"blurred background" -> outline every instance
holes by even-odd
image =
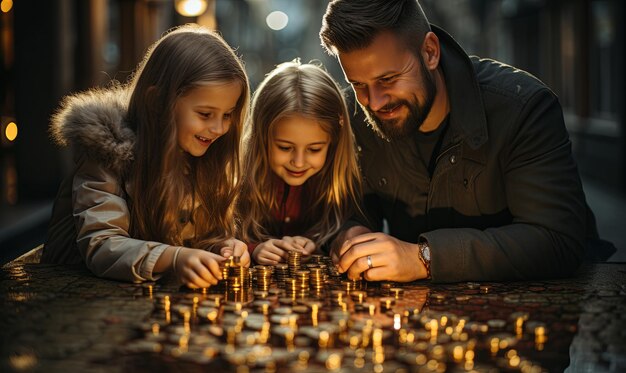
[[[71,150],[58,148],[51,142],[47,131],[49,119],[63,95],[105,84],[112,79],[125,81],[152,42],[171,26],[194,22],[217,29],[244,60],[253,89],[276,64],[299,57],[305,62],[320,60],[341,85],[347,86],[337,62],[325,54],[320,44],[318,33],[328,0],[48,0],[44,1],[0,0],[0,261],[4,263],[43,243],[54,197],[62,179],[72,169]],[[588,201],[596,215],[601,236],[615,243],[619,250],[610,261],[626,261],[626,129],[624,109],[624,32],[625,6],[623,0],[421,0],[431,22],[443,27],[471,54],[493,58],[528,71],[542,80],[556,92],[562,104]]]

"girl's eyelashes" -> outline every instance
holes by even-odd
[[[199,115],[204,118],[209,118],[213,117],[213,113],[211,112],[198,112]],[[223,114],[223,119],[226,120],[231,120],[233,116],[233,113],[231,112]]]
[[[279,150],[287,152],[287,151],[291,151],[293,148],[292,146],[278,145],[278,144],[276,145]],[[315,147],[317,148],[307,148],[306,150],[311,153],[316,153],[320,152],[323,148],[319,148]]]

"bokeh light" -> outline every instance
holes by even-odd
[[[266,18],[266,22],[269,28],[273,30],[280,30],[284,29],[287,25],[289,20],[288,15],[281,11],[272,11]]]
[[[5,129],[5,134],[6,138],[10,141],[14,141],[17,136],[18,132],[18,128],[15,122],[11,122],[9,123],[8,123]]]
[[[7,13],[12,9],[13,5],[13,1],[11,0],[2,0],[0,3],[0,10],[5,13]]]
[[[177,0],[175,3],[175,7],[178,13],[184,16],[190,17],[194,17],[203,14],[206,10],[208,5],[206,0]]]

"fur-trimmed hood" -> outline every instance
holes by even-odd
[[[119,174],[125,173],[134,158],[135,133],[130,129],[126,119],[128,104],[130,97],[128,90],[121,87],[116,87],[105,89],[94,89],[65,97],[62,101],[59,110],[51,117],[50,133],[56,143],[63,146],[72,145],[76,152],[84,152],[90,157],[102,163],[102,165]]]

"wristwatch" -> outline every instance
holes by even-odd
[[[424,241],[418,243],[419,251],[419,257],[423,265],[425,266],[427,274],[426,278],[429,279],[431,278],[430,269],[431,257],[430,248],[428,244],[428,242]]]

